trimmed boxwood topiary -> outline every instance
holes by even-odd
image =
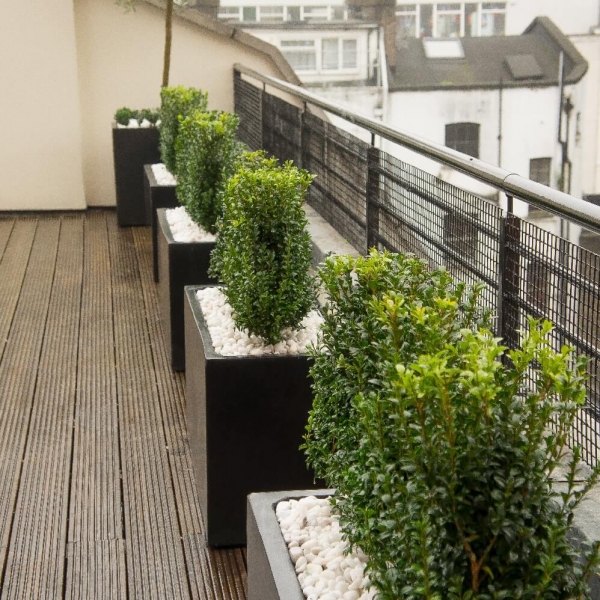
[[[262,338],[268,343],[280,342],[285,328],[297,328],[315,302],[314,282],[309,273],[311,254],[310,237],[306,229],[307,222],[302,206],[306,191],[313,178],[307,171],[297,169],[289,162],[279,168],[262,154],[253,154],[243,160],[243,165],[228,182],[223,203],[223,216],[211,265],[212,273],[225,284],[224,292],[235,313],[235,320],[238,327]]]
[[[226,183],[233,173],[239,156],[242,151],[242,145],[234,139],[240,119],[234,114],[217,111],[204,112],[197,110],[180,120],[179,132],[176,143],[176,168],[178,179],[176,191],[178,200],[186,209],[191,218],[207,232],[216,233],[217,220],[220,216],[223,191]]]
[[[476,311],[477,288],[467,294],[463,285],[454,290],[451,278],[443,272],[426,273],[419,260],[374,253],[367,259],[329,259],[321,276],[332,302],[325,310],[323,338],[311,373],[315,381],[315,401],[305,446],[316,473],[337,488],[336,506],[340,513],[343,532],[352,545],[360,548],[369,556],[367,571],[380,599],[468,600],[517,599],[567,600],[589,597],[588,578],[599,565],[598,546],[591,548],[582,562],[566,538],[575,508],[598,478],[600,466],[587,478],[580,473],[578,449],[569,460],[566,449],[573,421],[585,398],[585,364],[566,348],[555,351],[549,342],[551,324],[531,321],[520,350],[511,351],[503,362],[504,351]],[[567,463],[567,482],[560,494],[553,489],[550,473],[562,463]]]
[[[208,96],[206,92],[197,89],[181,86],[160,88],[161,106],[159,112],[161,122],[160,127],[160,150],[162,159],[166,167],[171,173],[176,174],[175,145],[179,129],[180,116],[184,117],[192,111],[197,109],[203,111],[207,109]]]
[[[132,118],[133,119],[137,120],[139,124],[145,119],[153,125],[155,125],[159,117],[158,111],[149,109],[134,110],[127,107],[124,107],[117,110],[115,114],[115,120],[119,125],[127,126]]]

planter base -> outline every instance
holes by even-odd
[[[207,275],[210,262],[210,255],[215,246],[215,242],[199,242],[191,243],[177,242],[173,239],[166,215],[166,209],[160,208],[156,211],[158,230],[157,248],[159,272],[159,297],[166,344],[173,370],[178,371],[185,371],[185,360],[184,309],[184,286],[189,285],[198,285],[217,284],[216,280]]]
[[[179,206],[176,196],[176,186],[171,186],[159,185],[155,178],[150,164],[144,165],[144,195],[145,209],[148,221],[152,228],[153,262],[153,273],[155,282],[159,282],[158,251],[158,224],[156,212],[158,208],[174,208]]]
[[[144,164],[160,161],[159,146],[159,134],[157,128],[118,128],[114,126],[113,131],[113,151],[116,189],[117,221],[119,226],[133,226],[148,225],[149,221],[144,200]]]
[[[268,493],[250,494],[247,501],[247,540],[248,600],[305,600],[275,513],[275,507],[279,502],[293,498],[301,498],[309,495],[324,496],[331,496],[334,490],[304,490],[300,491],[285,491]]]
[[[209,546],[232,546],[246,544],[246,498],[249,493],[285,489],[302,489],[314,487],[313,476],[306,466],[303,452],[299,450],[312,402],[312,396],[308,374],[310,359],[307,355],[224,356],[215,353],[196,295],[197,287],[187,287],[185,293],[186,413],[193,465]]]

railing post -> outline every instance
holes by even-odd
[[[372,247],[378,248],[379,244],[380,212],[379,208],[380,202],[380,170],[381,152],[374,144],[374,136],[373,134],[371,147],[367,151],[367,174],[366,197],[366,248],[367,254]]]
[[[521,230],[520,220],[511,213],[501,219],[499,258],[499,281],[497,313],[498,317],[498,323],[497,334],[502,338],[505,345],[512,349],[516,348],[519,344],[518,333],[520,323],[518,302],[520,286],[520,255],[519,250]]]

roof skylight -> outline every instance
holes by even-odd
[[[428,59],[459,59],[464,58],[464,50],[460,39],[423,38],[423,44],[425,55]]]

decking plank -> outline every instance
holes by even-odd
[[[125,505],[125,524],[130,598],[145,600],[185,599],[190,597],[189,586],[184,559],[160,408],[158,404],[154,368],[134,243],[130,230],[118,230],[114,216],[109,217],[109,235],[112,263],[113,300],[115,313],[115,340],[117,363],[117,389],[119,398],[121,443]]]
[[[74,410],[82,267],[82,219],[78,217],[62,218],[54,281],[52,286],[35,391],[13,526],[2,598],[8,600],[24,598],[53,599],[62,595],[72,441],[72,423]]]
[[[10,236],[5,245],[0,263],[0,279],[2,283],[0,289],[0,357],[1,362],[9,335],[10,329],[25,275],[36,230],[37,224],[37,219],[23,219],[14,224],[11,228]]]
[[[15,223],[14,219],[0,219],[0,261],[2,260],[4,252],[11,234],[13,228]]]
[[[15,505],[21,479],[21,469],[29,428],[37,374],[49,305],[50,293],[53,281],[59,232],[59,221],[55,219],[43,219],[37,226],[29,263],[26,272],[5,351],[0,367],[0,397],[2,401],[2,410],[0,414],[0,519],[0,565],[5,573],[8,545],[12,528]],[[26,221],[22,239],[24,245],[20,251],[29,254],[29,231],[31,223]],[[4,576],[0,584],[3,596],[11,589],[4,586]]]
[[[81,318],[79,341],[79,360],[72,482],[69,542],[97,542],[124,538],[121,502],[119,432],[113,323],[111,273],[106,216],[102,213],[92,213],[86,218]]]

